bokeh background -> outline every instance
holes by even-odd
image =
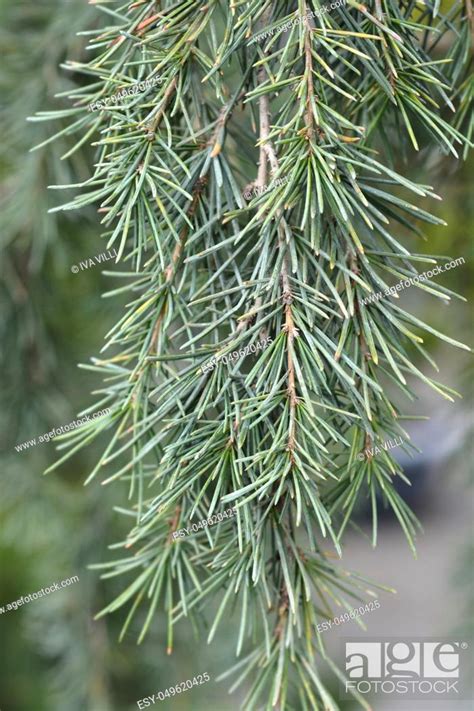
[[[228,696],[226,684],[214,681],[234,660],[236,620],[230,619],[210,647],[184,624],[179,627],[173,656],[166,657],[166,627],[159,613],[147,638],[140,646],[133,626],[120,644],[118,638],[126,610],[95,622],[94,616],[119,589],[123,581],[100,580],[100,573],[88,566],[108,559],[108,546],[121,538],[121,523],[113,507],[122,505],[127,492],[94,484],[82,486],[97,453],[91,448],[45,478],[42,473],[58,457],[52,442],[17,453],[15,445],[69,422],[93,401],[92,391],[100,386],[93,372],[76,367],[97,355],[121,308],[120,299],[101,296],[116,284],[113,261],[74,273],[70,267],[106,251],[95,211],[48,214],[48,209],[65,200],[65,193],[46,189],[50,185],[79,182],[90,174],[91,153],[87,145],[70,161],[60,160],[72,144],[62,139],[32,153],[31,147],[46,140],[58,126],[25,121],[37,111],[64,105],[54,95],[68,87],[72,78],[58,67],[67,58],[77,59],[84,50],[85,38],[75,33],[102,21],[95,8],[80,0],[0,0],[1,173],[0,288],[1,407],[0,424],[0,606],[72,575],[79,575],[79,583],[0,616],[0,711],[127,711],[137,708],[135,701],[207,670],[212,681],[169,701],[159,702],[164,711],[238,711],[239,695]],[[426,344],[440,367],[439,379],[463,394],[450,404],[416,384],[417,401],[405,404],[407,414],[431,416],[408,424],[408,430],[421,453],[411,460],[402,460],[413,485],[405,494],[424,525],[415,561],[396,522],[382,516],[377,550],[370,547],[364,510],[360,511],[360,530],[348,531],[343,565],[397,590],[397,594],[380,593],[380,609],[363,617],[371,636],[448,635],[473,642],[474,621],[472,497],[472,377],[474,370],[471,354],[446,347],[428,334]],[[438,277],[440,283],[463,294],[469,302],[457,301],[448,306],[412,287],[399,296],[419,318],[472,346],[473,236],[472,167],[432,150],[397,168],[433,186],[444,201],[432,207],[449,225],[426,230],[427,241],[410,245],[414,251],[463,257],[467,263]],[[353,621],[324,634],[330,652],[340,658],[341,638],[363,634]],[[390,704],[375,702],[376,711],[432,711],[432,702],[398,702]],[[471,702],[436,703],[436,711],[467,711]],[[356,707],[340,702],[344,710]]]

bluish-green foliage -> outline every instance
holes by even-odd
[[[134,574],[119,596],[104,607],[103,614],[128,606],[124,634],[139,607],[146,610],[140,640],[145,636],[158,610],[165,610],[168,622],[168,652],[172,652],[174,623],[186,616],[200,629],[211,598],[220,602],[208,632],[209,641],[232,609],[239,612],[237,682],[249,683],[244,708],[337,709],[337,703],[322,684],[316,659],[325,652],[315,625],[337,603],[347,608],[370,592],[364,579],[346,574],[326,553],[330,546],[340,555],[344,536],[359,501],[368,497],[372,506],[372,542],[377,542],[377,500],[392,508],[413,548],[418,522],[394,488],[394,479],[405,475],[388,452],[360,459],[359,452],[399,435],[409,448],[402,401],[413,396],[409,381],[416,377],[450,401],[456,393],[424,373],[412,360],[414,350],[430,363],[421,334],[432,334],[459,348],[466,347],[416,318],[391,299],[364,304],[365,296],[388,288],[390,281],[414,276],[436,260],[409,248],[425,224],[439,225],[432,187],[416,183],[399,162],[435,145],[457,159],[469,144],[471,88],[467,75],[472,14],[470,3],[454,2],[442,13],[439,2],[376,0],[365,5],[352,1],[320,15],[318,2],[164,0],[158,9],[155,2],[97,2],[105,23],[90,33],[91,60],[65,63],[76,83],[61,94],[72,102],[60,110],[41,112],[34,120],[61,121],[59,136],[77,141],[63,156],[70,159],[87,142],[96,146],[90,177],[75,185],[77,195],[56,210],[98,206],[107,247],[117,249],[121,282],[108,296],[126,296],[129,303],[107,335],[103,352],[86,366],[102,379],[92,411],[110,406],[110,414],[65,437],[63,461],[98,437],[105,448],[88,480],[127,485],[128,496],[120,511],[131,526],[113,561],[102,565],[106,576]],[[182,540],[173,541],[173,531],[228,507],[235,504],[238,516]],[[271,336],[272,344],[252,356],[202,373],[201,364]],[[418,286],[445,303],[457,295],[433,280]],[[156,77],[159,83],[125,94],[121,91]],[[241,194],[257,187],[248,203]],[[263,32],[270,33],[261,41],[250,41]],[[38,147],[49,148],[54,134]]]

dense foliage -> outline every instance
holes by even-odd
[[[39,149],[64,136],[77,141],[62,157],[70,159],[87,142],[97,149],[91,177],[74,186],[80,194],[58,210],[99,206],[107,249],[116,248],[122,286],[108,293],[128,297],[128,306],[108,335],[101,355],[85,366],[103,378],[91,412],[110,406],[110,414],[65,437],[63,461],[98,437],[107,444],[88,480],[126,484],[128,495],[120,510],[131,526],[120,555],[104,566],[107,576],[132,575],[131,581],[102,613],[129,606],[124,633],[138,608],[146,608],[141,640],[159,609],[166,609],[170,654],[175,623],[184,616],[203,629],[208,601],[218,595],[218,611],[207,631],[209,642],[230,610],[238,610],[241,625],[235,649],[242,658],[230,672],[249,684],[244,708],[338,708],[321,682],[315,657],[326,654],[316,626],[336,602],[348,609],[366,594],[367,582],[342,570],[328,547],[341,554],[343,537],[359,501],[368,497],[372,508],[372,543],[376,545],[378,502],[392,508],[413,547],[418,522],[397,492],[393,480],[405,476],[387,450],[376,457],[357,457],[372,445],[400,436],[409,449],[401,395],[411,398],[410,378],[419,378],[448,400],[456,393],[423,373],[410,358],[414,349],[432,364],[420,333],[429,332],[462,349],[462,343],[439,333],[388,298],[364,304],[367,295],[388,289],[390,277],[408,278],[435,261],[409,248],[425,223],[442,224],[430,211],[431,187],[411,181],[402,162],[434,143],[456,157],[469,145],[472,80],[467,74],[472,13],[470,2],[455,2],[443,13],[438,2],[353,1],[319,14],[319,4],[304,1],[165,2],[95,2],[110,24],[90,32],[91,61],[67,61],[75,85],[62,92],[74,105],[38,115],[35,120],[59,119],[61,130],[41,143]],[[179,541],[171,533],[227,508],[236,505],[237,516]],[[270,339],[271,343],[251,356],[223,363],[225,355]],[[456,295],[432,280],[417,286],[445,302]],[[210,371],[201,369],[213,356],[222,360]]]

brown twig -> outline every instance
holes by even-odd
[[[174,512],[173,516],[169,522],[169,530],[167,538],[167,542],[169,545],[172,541],[172,534],[176,529],[181,511],[181,506],[177,505]]]
[[[165,284],[168,288],[172,282],[176,269],[181,257],[189,232],[189,225],[185,224],[181,231],[178,241],[173,251],[171,261],[164,271],[165,277]],[[194,215],[202,192],[207,182],[207,178],[200,178],[197,181],[192,193],[193,197],[191,205],[186,215],[190,218]],[[167,299],[163,304],[152,333],[148,354],[155,350],[161,323],[167,311]]]
[[[293,297],[289,277],[287,248],[284,231],[279,227],[279,247],[284,253],[280,275],[283,289],[282,299],[285,306],[285,321],[284,330],[287,335],[287,357],[288,385],[287,389],[290,411],[290,426],[288,440],[288,448],[292,462],[296,439],[296,411],[297,401],[295,371],[292,352],[294,339],[298,334],[297,330],[294,325],[292,314],[292,307]],[[266,180],[267,175],[266,160],[270,163],[271,171],[273,176],[279,171],[278,159],[270,137],[270,113],[269,98],[267,94],[263,94],[259,99],[260,159],[258,181]],[[265,72],[263,66],[257,75],[260,85],[265,81]]]
[[[469,24],[470,24],[471,28],[473,31],[474,19],[472,4],[472,0],[465,0],[466,12]]]
[[[307,89],[305,116],[305,123],[307,131],[307,137],[309,141],[313,138],[315,120],[312,108],[312,105],[315,99],[315,95],[313,81],[313,60],[311,50],[311,29],[314,28],[314,22],[312,18],[308,16],[308,9],[305,3],[305,25],[306,31],[304,43],[305,63],[305,69]]]
[[[156,115],[151,124],[147,127],[148,131],[148,136],[151,141],[154,137],[157,129],[164,115],[166,108],[173,93],[176,87],[177,81],[176,77],[174,77],[166,89],[163,98],[161,105]]]

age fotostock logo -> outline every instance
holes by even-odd
[[[350,698],[351,691],[364,695],[381,695],[409,699],[451,698],[462,699],[470,698],[469,679],[468,644],[464,642],[428,638],[420,639],[392,638],[388,640],[363,640],[359,638],[345,642],[345,679],[342,698]]]

